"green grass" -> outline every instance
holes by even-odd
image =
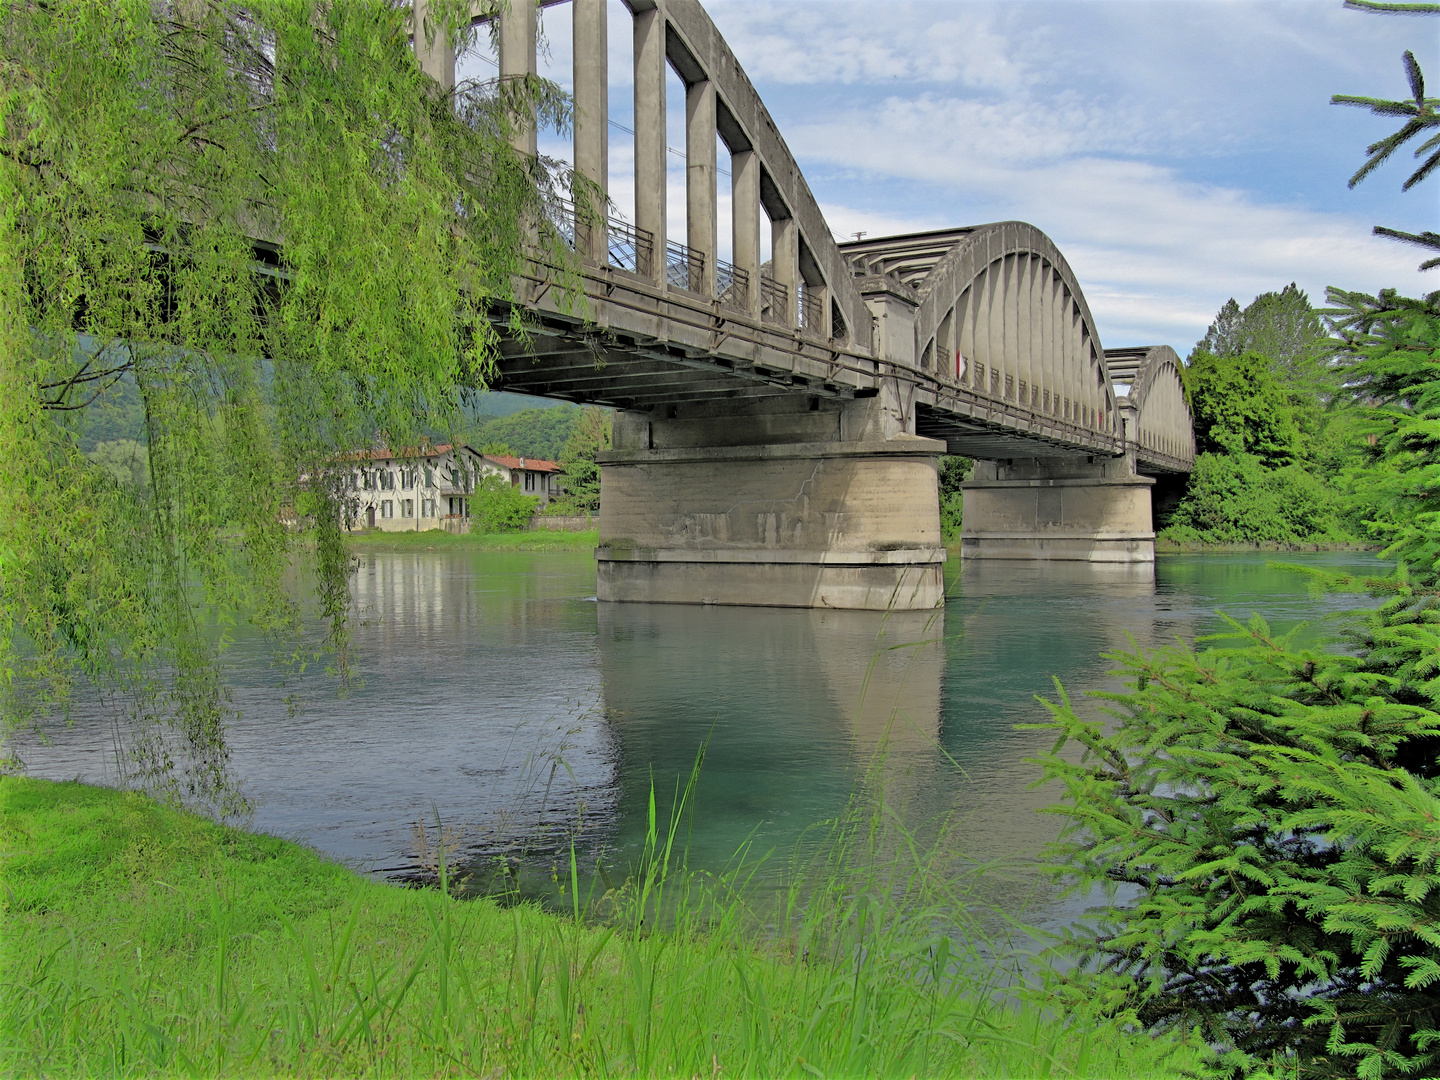
[[[5,776],[0,781],[4,939],[0,946],[0,1071],[7,1075],[705,1076],[1156,1076],[1195,1065],[1193,1051],[1099,1025],[1056,1020],[1039,1003],[1017,1004],[998,988],[997,968],[940,930],[952,916],[914,890],[926,873],[899,845],[884,874],[844,874],[773,921],[783,932],[757,935],[740,878],[704,879],[674,874],[676,829],[652,820],[647,854],[626,888],[585,908],[574,891],[570,918],[529,905],[453,899],[444,889],[408,890],[369,881],[290,842],[220,826],[134,793]],[[862,838],[844,849],[847,863],[875,865],[877,848]]]
[[[353,534],[350,540],[356,548],[371,551],[590,551],[598,545],[598,530],[571,532],[538,530],[491,534],[452,534],[439,529],[416,532],[383,532],[378,531]]]

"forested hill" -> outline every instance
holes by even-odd
[[[562,404],[556,406],[526,409],[511,414],[478,421],[475,428],[468,432],[465,441],[477,449],[502,445],[518,456],[558,460],[581,411],[576,405]]]

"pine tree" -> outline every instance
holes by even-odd
[[[1402,478],[1396,497],[1408,508],[1389,552],[1405,560],[1394,577],[1329,579],[1329,587],[1365,589],[1388,597],[1379,609],[1354,616],[1345,651],[1297,648],[1257,619],[1190,648],[1115,654],[1128,690],[1105,695],[1117,721],[1112,730],[1079,718],[1064,695],[1051,708],[1059,740],[1042,765],[1066,790],[1066,832],[1052,853],[1056,872],[1080,890],[1106,886],[1110,898],[1095,922],[1067,942],[1081,963],[1069,984],[1078,1005],[1094,1001],[1147,1027],[1196,1029],[1216,1050],[1215,1071],[1236,1077],[1268,1068],[1274,1075],[1317,1077],[1432,1076],[1440,1067],[1440,666],[1440,495],[1440,293],[1419,302],[1345,294],[1352,310],[1332,317],[1355,357],[1356,391],[1375,403],[1376,456]]]
[[[1390,100],[1351,95],[1333,95],[1332,103],[1368,108],[1375,115],[1406,118],[1398,131],[1366,147],[1367,160],[1348,182],[1352,189],[1392,156],[1394,152],[1412,139],[1440,126],[1440,98],[1426,97],[1423,74],[1412,52],[1408,50],[1402,56],[1402,66],[1412,96],[1407,100]],[[1440,15],[1440,3],[1382,2],[1375,0],[1346,0],[1345,7],[1382,14]],[[1406,192],[1432,174],[1440,164],[1440,131],[1424,140],[1415,152],[1415,157],[1424,159],[1401,186]],[[1418,235],[1375,225],[1373,233],[1440,252],[1440,234],[1426,230]],[[1440,256],[1423,262],[1418,269],[1423,271],[1440,266]]]

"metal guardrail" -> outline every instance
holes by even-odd
[[[749,311],[749,276],[746,271],[722,260],[716,260],[716,283],[717,299],[724,305],[742,311]]]
[[[643,277],[650,277],[653,271],[654,257],[654,239],[652,233],[611,217],[607,220],[609,260],[612,266],[633,272]]]
[[[761,316],[763,321],[784,325],[788,324],[788,287],[770,277],[762,274],[760,282]]]
[[[799,285],[799,315],[801,328],[812,333],[824,335],[826,330],[823,300],[823,292],[809,286],[802,281]]]
[[[652,273],[654,245],[652,234],[613,217],[606,217],[605,222],[609,263],[615,267],[647,277]],[[576,208],[568,199],[554,199],[550,207],[549,218],[569,247],[575,247],[579,230]]]
[[[669,286],[695,292],[702,292],[704,269],[704,257],[703,253],[693,251],[686,246],[675,241],[667,241],[667,281]]]

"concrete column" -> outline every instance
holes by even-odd
[[[666,95],[665,18],[659,8],[634,13],[634,158],[636,226],[653,236],[651,279],[663,289],[666,280]]]
[[[688,85],[686,95],[686,134],[687,156],[686,188],[687,210],[687,244],[691,252],[703,256],[703,268],[700,282],[690,282],[690,288],[708,298],[715,297],[716,281],[715,261],[718,244],[718,224],[716,184],[716,100],[714,84],[709,79]]]
[[[427,0],[415,0],[413,8],[413,40],[415,53],[421,70],[434,79],[447,92],[453,89],[455,82],[455,53],[443,30],[433,24],[427,28],[430,17],[431,3]]]
[[[945,448],[942,442],[920,438],[852,443],[747,443],[765,432],[766,423],[731,417],[717,425],[720,445],[673,446],[643,450],[612,449],[599,455],[604,485],[597,552],[597,597],[602,601],[837,608],[906,611],[935,609],[943,604],[943,549],[939,528],[936,457]]]
[[[593,228],[580,230],[583,235],[577,236],[577,247],[588,260],[598,265],[608,263],[608,236],[604,225],[606,214],[605,198],[608,194],[608,49],[606,0],[573,0],[573,77],[575,104],[574,119],[574,156],[576,172],[599,188],[600,197],[589,209],[599,224]]]
[[[1079,460],[1015,460],[1009,465],[979,460],[973,478],[963,485],[962,558],[1117,563],[1153,563],[1155,555],[1151,495],[1154,479],[1134,474],[1131,461],[1125,456],[1092,464]]]
[[[784,322],[791,327],[798,327],[798,286],[799,282],[798,261],[798,225],[792,216],[772,222],[772,262],[775,281],[787,288],[787,312]]]
[[[761,243],[760,162],[758,153],[753,149],[731,154],[732,185],[733,264],[748,277],[748,311],[753,318],[759,319],[761,310],[760,289]]]
[[[536,74],[536,55],[537,11],[534,0],[513,0],[508,8],[502,8],[499,18],[499,72],[502,79],[519,79]],[[517,151],[531,155],[537,152],[537,128],[532,107],[529,122],[519,119],[512,143]]]

